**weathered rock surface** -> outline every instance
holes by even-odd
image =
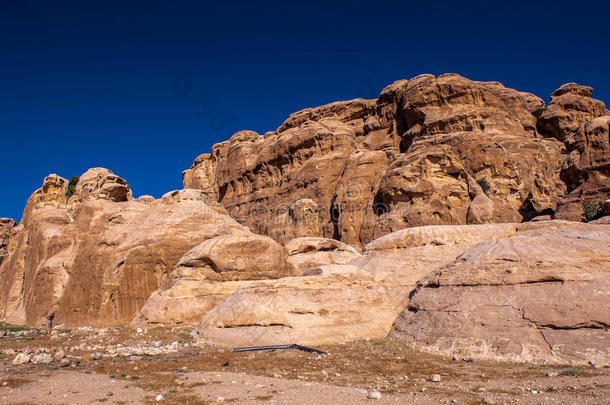
[[[250,234],[247,230],[228,216],[224,208],[198,190],[184,190],[166,194],[162,199],[144,202],[132,199],[129,187],[124,180],[105,169],[91,169],[81,177],[72,196],[68,200],[66,193],[67,181],[55,175],[48,176],[40,189],[30,197],[17,232],[9,241],[7,258],[0,269],[0,310],[4,321],[16,324],[44,325],[48,317],[54,318],[54,323],[77,324],[113,324],[129,322],[153,292],[158,289],[186,252],[206,239],[225,234]]]
[[[266,236],[246,234],[242,235],[225,235],[208,239],[185,254],[160,290],[153,293],[132,323],[133,326],[161,324],[196,324],[231,292],[260,280],[276,279],[293,275],[300,275],[306,270],[329,264],[347,263],[361,256],[354,248],[336,240],[320,238],[298,238],[291,241],[284,247]]]
[[[12,364],[13,366],[17,366],[29,363],[32,359],[32,355],[30,354],[20,353],[13,359]]]
[[[403,261],[411,273],[415,271],[422,276],[452,262],[464,251],[485,240],[505,237],[515,232],[517,224],[482,224],[478,225],[433,225],[409,228],[386,235],[366,245],[363,252],[368,256],[386,257],[390,260]]]
[[[279,280],[254,283],[235,290],[202,318],[199,335],[209,343],[227,345],[270,344],[280,342],[305,342],[309,344],[335,343],[363,338],[378,338],[387,335],[393,322],[406,304],[419,279],[449,262],[466,249],[485,239],[504,236],[515,232],[517,224],[493,224],[489,225],[433,226],[405,229],[372,242],[365,247],[365,255],[359,255],[339,242],[316,238],[298,238],[285,245],[290,255],[303,255],[304,250],[313,249],[318,266],[313,261],[300,268],[305,270],[302,277],[290,277]],[[327,261],[327,256],[318,256],[326,249],[337,252],[337,247],[348,251],[352,257],[348,263],[323,265],[322,261]]]
[[[36,355],[32,357],[31,362],[36,365],[39,364],[49,364],[54,361],[53,360],[53,356],[47,353],[42,353]]]
[[[354,248],[337,240],[324,238],[304,237],[294,239],[288,242],[285,246],[287,253],[287,261],[294,275],[301,275],[306,271],[322,265],[337,264],[346,264],[361,256]]]
[[[400,151],[404,151],[389,168],[381,182],[376,199],[389,209],[374,226],[373,238],[410,226],[437,224],[458,224],[488,222],[520,222],[548,210],[554,210],[556,202],[566,189],[559,178],[562,144],[553,140],[537,138],[535,114],[545,105],[540,99],[530,94],[504,88],[501,84],[492,82],[473,82],[456,75],[423,75],[390,87],[389,91],[400,94],[398,116],[405,128]],[[481,191],[489,195],[490,202],[481,197]],[[476,182],[487,185],[488,190],[482,190]]]
[[[201,155],[184,175],[185,187],[197,187],[218,198],[230,213],[257,233],[268,235],[283,243],[297,237],[331,237],[357,247],[388,233],[408,227],[436,224],[518,222],[555,211],[560,198],[566,193],[566,186],[558,175],[565,157],[563,140],[538,136],[537,127],[550,131],[550,124],[539,125],[537,117],[544,111],[549,118],[558,107],[545,109],[544,102],[536,96],[506,88],[495,82],[475,82],[451,73],[442,76],[422,75],[412,79],[395,82],[383,90],[378,100],[352,100],[301,111],[292,115],[275,131],[262,136],[250,131],[239,132],[228,141],[215,145],[210,155]],[[573,96],[583,97],[575,85],[555,93],[552,104],[568,110],[573,106],[566,100]],[[568,115],[577,121],[605,113],[602,103],[587,97],[591,112]],[[483,191],[477,182],[488,185]]]
[[[304,344],[319,344],[353,340],[368,337],[382,337],[386,335],[401,307],[405,305],[406,289],[373,282],[370,278],[355,274],[342,275],[336,274],[306,277],[288,278],[275,281],[261,282],[244,287],[230,294],[201,320],[200,335],[205,342],[226,346],[243,345],[285,344],[297,342]]]
[[[604,103],[598,100],[591,98],[593,92],[593,88],[573,83],[566,83],[551,94],[551,100],[549,104],[541,114],[538,121],[538,129],[543,135],[553,137],[563,141],[567,141],[567,137],[573,133],[583,124],[595,118],[610,114],[606,109]]]
[[[447,355],[465,355],[482,358],[542,362],[565,362],[610,364],[610,227],[559,221],[531,223],[520,225],[514,234],[507,237],[483,242],[468,250],[452,263],[423,278],[405,310],[397,320],[390,335],[419,348]]]
[[[583,206],[584,202],[599,203],[602,211],[601,203],[610,197],[610,115],[602,117],[596,118],[581,125],[578,130],[566,136],[566,144],[569,155],[562,168],[561,176],[566,184],[569,194],[561,199],[556,216],[557,218],[581,221],[583,214]]]
[[[206,240],[185,254],[180,260],[176,269],[171,273],[166,282],[158,291],[154,292],[132,322],[133,326],[152,324],[193,324],[199,322],[201,318],[231,292],[253,280],[272,279],[288,276],[291,271],[287,263],[285,249],[270,237],[245,233],[216,236]]]
[[[6,248],[8,244],[8,240],[13,230],[18,224],[13,220],[9,218],[0,218],[0,257],[5,258],[6,254]]]
[[[49,323],[111,325],[199,324],[200,336],[209,343],[224,345],[286,343],[319,344],[385,336],[389,332],[412,345],[439,353],[525,361],[563,361],[608,363],[610,236],[606,216],[589,225],[551,219],[581,220],[586,205],[589,220],[610,213],[607,203],[610,193],[610,116],[602,102],[591,98],[592,88],[570,83],[553,92],[548,106],[538,97],[491,82],[475,82],[451,73],[439,76],[423,75],[386,86],[377,99],[338,102],[293,113],[277,130],[262,135],[242,130],[201,156],[183,174],[184,190],[169,192],[160,199],[144,195],[135,200],[126,181],[105,169],[92,169],[82,175],[72,191],[66,179],[51,174],[28,201],[21,224],[0,219],[0,321],[38,326]]]
[[[218,192],[215,180],[215,170],[210,154],[206,153],[201,155],[195,160],[190,169],[183,172],[183,184],[185,189],[199,189],[203,191],[212,198],[216,200],[218,196]]]

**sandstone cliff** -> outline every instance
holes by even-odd
[[[210,154],[201,155],[184,174],[184,186],[202,190],[225,206],[230,213],[257,233],[264,234],[284,243],[296,237],[319,236],[337,239],[359,248],[372,240],[391,232],[408,227],[437,224],[466,224],[525,221],[542,214],[553,215],[559,208],[558,217],[580,221],[584,201],[608,199],[608,153],[607,118],[609,114],[602,102],[591,98],[592,88],[570,83],[555,91],[548,106],[534,95],[506,88],[497,82],[475,82],[451,73],[439,76],[422,75],[412,79],[397,81],[384,89],[377,100],[353,100],[300,111],[292,115],[275,131],[260,135],[250,131],[239,132],[229,140],[214,146]]]
[[[229,217],[223,207],[207,198],[200,190],[186,190],[169,193],[159,200],[148,198],[134,200],[126,182],[106,169],[92,169],[81,176],[73,195],[66,197],[68,181],[53,174],[44,179],[43,186],[30,197],[17,232],[10,238],[5,259],[0,268],[0,311],[7,322],[40,326],[50,316],[54,316],[56,323],[75,324],[111,324],[128,323],[146,301],[151,293],[158,289],[185,253],[205,239],[226,234],[249,234],[247,230]]]
[[[7,254],[6,250],[8,243],[9,236],[10,236],[17,224],[15,221],[9,218],[0,218],[0,257],[2,257],[2,262]]]

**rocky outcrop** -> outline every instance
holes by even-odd
[[[598,215],[604,215],[602,203],[610,197],[610,115],[596,118],[581,125],[578,130],[566,136],[566,142],[568,157],[563,166],[561,176],[566,184],[569,194],[561,199],[556,218],[580,221],[583,217],[585,204],[600,206],[591,208],[599,211]],[[584,218],[589,220],[593,218]]]
[[[395,319],[407,304],[418,280],[449,262],[466,249],[483,240],[513,233],[517,224],[492,224],[494,225],[432,226],[405,229],[372,242],[365,247],[365,255],[359,255],[340,242],[315,238],[302,238],[291,241],[286,246],[291,257],[311,254],[304,263],[300,257],[298,264],[306,263],[297,274],[302,276],[255,283],[236,289],[203,317],[200,327],[200,335],[206,342],[225,346],[301,342],[305,344],[322,344],[342,342],[364,338],[380,338],[387,335]],[[321,252],[350,253],[344,258],[345,264],[324,264],[329,258]]]
[[[405,303],[404,290],[396,287],[391,288],[381,283],[375,283],[369,278],[354,274],[344,275],[333,274],[294,278],[287,278],[275,281],[255,283],[242,288],[230,294],[201,320],[200,335],[205,342],[224,346],[247,345],[286,344],[297,342],[303,344],[316,344],[333,343],[369,337],[381,338],[386,335],[397,313]]]
[[[541,114],[538,121],[538,129],[543,135],[555,138],[565,142],[567,141],[567,137],[574,133],[581,125],[595,118],[610,114],[606,109],[604,103],[598,100],[591,98],[593,92],[593,88],[573,83],[566,83],[551,94],[551,99],[549,104]]]
[[[209,153],[205,153],[196,158],[190,169],[183,172],[183,184],[185,189],[199,189],[216,201],[218,197],[218,191],[215,179],[215,170],[211,156]]]
[[[295,113],[276,131],[261,136],[251,131],[243,131],[236,134],[228,141],[215,145],[212,149],[211,157],[215,168],[215,177],[218,190],[218,199],[230,213],[257,233],[268,235],[284,243],[296,237],[313,236],[332,237],[339,233],[337,226],[338,220],[333,207],[339,198],[335,192],[342,179],[346,188],[349,182],[343,176],[348,160],[357,166],[360,159],[351,155],[358,152],[358,144],[365,141],[364,121],[374,110],[375,101],[356,100],[349,102],[343,102]],[[373,167],[368,160],[360,162],[364,170],[371,176],[382,170],[388,159],[380,161],[381,167]],[[353,176],[363,175],[354,168]],[[199,170],[197,164],[191,171]],[[187,172],[185,178],[192,175]]]
[[[533,95],[504,88],[501,84],[492,82],[473,82],[456,75],[422,75],[389,90],[400,95],[398,116],[406,129],[402,136],[401,153],[384,176],[375,199],[388,208],[388,212],[380,216],[373,231],[373,237],[410,226],[437,224],[458,224],[488,222],[520,222],[531,218],[541,212],[555,209],[556,202],[566,189],[559,178],[562,146],[558,141],[538,138],[536,132],[536,115],[545,104]]]
[[[554,221],[530,223],[518,226],[515,233],[503,238],[483,242],[468,250],[452,263],[423,278],[405,310],[397,320],[390,335],[400,339],[413,346],[437,353],[449,355],[532,362],[564,362],[610,364],[610,333],[608,329],[610,324],[610,228],[606,225],[592,225]]]
[[[506,88],[495,82],[475,82],[451,73],[442,76],[422,75],[412,79],[395,82],[383,90],[378,100],[353,100],[300,111],[292,115],[277,130],[261,136],[251,131],[238,132],[228,141],[215,145],[210,155],[202,155],[184,175],[185,187],[198,187],[217,197],[230,213],[257,233],[268,235],[283,243],[297,237],[324,237],[337,239],[357,247],[386,234],[408,227],[436,224],[452,224],[518,222],[555,211],[558,201],[567,191],[559,175],[565,156],[563,138],[540,138],[537,127],[551,132],[550,117],[557,108],[570,109],[572,104],[564,101],[576,92],[570,86],[554,95],[553,101],[546,111],[543,100],[530,94]],[[602,113],[597,101],[589,98],[592,113],[577,115],[577,120]],[[539,125],[538,118],[544,111],[547,121]]]
[[[185,254],[180,260],[177,268],[173,271],[165,284],[158,291],[154,292],[132,322],[133,326],[161,324],[195,324],[231,292],[238,288],[246,285],[253,280],[274,279],[289,276],[291,270],[287,264],[285,248],[270,238],[245,232],[240,234],[231,234],[219,236],[206,240]]]
[[[605,107],[604,103],[591,97],[593,91],[592,87],[582,86],[572,82],[562,86],[552,93],[550,102],[538,119],[538,129],[543,135],[561,140],[565,144],[567,156],[564,161],[561,173],[561,179],[566,185],[568,195],[560,200],[555,218],[579,221],[583,218],[585,203],[594,204],[604,201],[610,194],[610,162],[609,127],[610,113]],[[584,215],[584,219],[589,220],[588,215]]]
[[[158,291],[154,292],[133,321],[132,326],[163,324],[192,324],[197,323],[229,294],[237,289],[251,285],[254,281],[276,279],[293,275],[300,275],[307,270],[328,264],[346,263],[360,256],[352,247],[335,240],[320,238],[296,238],[283,247],[269,237],[251,234],[241,235],[224,235],[209,239],[194,248],[183,256],[165,284]]]
[[[13,230],[18,224],[13,220],[9,218],[0,218],[0,257],[2,257],[2,262],[5,258],[7,253],[6,250],[8,244],[8,240]],[[1,260],[0,263],[1,266]]]
[[[204,240],[226,234],[248,234],[248,230],[230,218],[223,207],[198,190],[186,190],[169,193],[159,200],[134,200],[126,182],[106,169],[91,169],[80,177],[72,195],[66,194],[68,181],[55,175],[48,176],[41,187],[29,199],[18,231],[9,241],[7,258],[0,269],[0,307],[5,322],[38,326],[46,323],[46,318],[54,318],[54,323],[75,324],[116,324],[130,322],[152,292],[158,289],[185,253]]]
[[[365,246],[364,253],[368,256],[393,258],[408,263],[409,272],[416,272],[422,276],[427,273],[453,262],[461,253],[480,242],[505,237],[515,232],[517,224],[482,224],[480,225],[434,225],[409,228],[386,235],[373,241]]]
[[[243,130],[199,157],[183,175],[184,190],[169,192],[159,200],[147,195],[135,199],[127,182],[106,169],[96,168],[70,181],[51,174],[29,199],[20,224],[0,219],[0,321],[38,326],[52,322],[70,325],[159,325],[199,324],[200,337],[210,344],[245,345],[280,343],[322,344],[392,335],[413,345],[436,353],[524,361],[608,363],[609,243],[608,213],[610,152],[610,116],[602,102],[591,98],[592,88],[568,83],[553,93],[548,107],[540,98],[493,82],[475,82],[452,73],[439,76],[423,75],[386,86],[377,100],[351,100],[303,110],[291,115],[277,130],[262,135]],[[551,219],[583,219],[592,221],[591,225]]]

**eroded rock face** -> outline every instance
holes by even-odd
[[[352,247],[335,239],[321,238],[305,237],[291,240],[285,245],[287,252],[287,261],[294,275],[301,275],[306,271],[323,265],[334,264],[346,264],[362,256]]]
[[[467,355],[481,358],[536,362],[566,362],[608,364],[610,360],[609,341],[610,309],[610,228],[606,225],[595,225],[556,221],[520,225],[515,232],[507,237],[483,242],[468,250],[452,263],[423,278],[405,310],[397,320],[390,335],[419,348],[447,355]]]
[[[594,88],[573,83],[567,83],[562,86],[551,94],[551,100],[549,104],[539,117],[538,124],[538,129],[543,134],[564,141],[583,124],[595,118],[610,114],[606,109],[604,103],[591,97]]]
[[[423,349],[441,353],[525,361],[608,362],[609,240],[607,216],[592,226],[547,218],[581,219],[584,202],[595,202],[608,213],[610,117],[602,102],[592,99],[590,88],[569,83],[553,93],[548,107],[535,95],[508,89],[496,82],[477,82],[450,73],[442,76],[424,75],[390,84],[377,99],[339,102],[294,113],[277,130],[263,135],[243,130],[199,157],[183,174],[184,190],[168,192],[159,200],[147,195],[134,199],[126,181],[101,167],[82,174],[72,195],[66,193],[69,181],[51,174],[28,201],[21,224],[0,220],[0,255],[6,255],[0,267],[0,321],[39,326],[52,317],[55,323],[109,325],[200,324],[200,336],[210,344],[243,345],[287,343],[322,344],[393,335]]]
[[[18,224],[18,223],[13,220],[9,218],[0,218],[0,258],[1,256],[3,261],[6,256],[6,248],[8,244],[8,240],[13,230]]]
[[[287,263],[285,248],[267,236],[255,235],[246,230],[209,238],[185,254],[180,260],[176,269],[171,273],[166,282],[158,291],[154,292],[132,322],[133,326],[161,324],[195,324],[231,292],[256,280],[275,279],[291,275],[292,270]]]
[[[561,199],[556,217],[558,218],[578,221],[582,219],[584,203],[601,203],[610,197],[610,115],[596,118],[581,125],[576,132],[567,135],[566,140],[567,150],[569,154],[562,168],[561,175],[567,186],[569,194]]]
[[[335,189],[340,181],[349,156],[357,150],[358,140],[364,140],[363,124],[365,115],[371,112],[374,101],[359,100],[351,102],[339,103],[293,114],[279,130],[262,136],[250,131],[243,131],[233,136],[230,140],[214,146],[212,150],[219,200],[233,216],[237,217],[257,233],[269,235],[282,243],[299,236],[334,236],[336,218],[332,218],[332,207],[337,198]],[[307,207],[296,203],[300,200],[311,200]],[[308,225],[302,227],[304,219]],[[340,121],[341,116],[348,121]],[[308,212],[315,216],[308,216]]]
[[[378,100],[352,100],[304,110],[291,115],[277,130],[261,136],[251,131],[238,132],[228,141],[215,145],[210,156],[202,155],[184,175],[185,186],[217,190],[218,201],[233,215],[257,233],[268,235],[283,243],[302,236],[335,238],[358,248],[374,239],[400,229],[421,225],[508,222],[518,222],[555,211],[558,201],[566,192],[566,186],[559,176],[565,156],[563,138],[540,138],[537,128],[548,130],[550,124],[539,125],[538,118],[544,111],[549,117],[555,107],[545,110],[544,101],[533,95],[506,88],[499,83],[470,81],[453,73],[439,76],[422,75],[412,79],[395,82],[383,90]],[[569,86],[554,94],[552,104],[568,110],[572,104],[564,100],[583,92]],[[587,98],[593,112],[569,118],[579,120],[602,113],[596,100]],[[487,184],[485,191],[480,188],[478,182]]]
[[[206,239],[225,234],[249,232],[227,215],[224,208],[210,199],[200,190],[186,190],[170,193],[159,200],[135,201],[126,182],[106,169],[92,169],[81,176],[73,195],[68,199],[66,195],[67,181],[55,175],[47,176],[42,187],[29,198],[20,229],[9,241],[7,260],[0,269],[0,309],[6,322],[39,326],[52,314],[55,323],[76,324],[116,324],[129,322],[153,292],[158,289],[186,252]]]
[[[366,246],[364,255],[360,255],[340,242],[316,238],[298,238],[286,244],[290,260],[296,258],[303,276],[285,278],[275,281],[256,282],[236,289],[203,317],[200,327],[200,336],[208,343],[223,345],[271,344],[281,342],[305,342],[309,344],[336,343],[364,338],[380,338],[387,335],[393,322],[406,305],[418,280],[449,262],[466,249],[483,240],[513,233],[517,224],[493,224],[495,225],[435,226],[406,229],[379,239]],[[349,254],[344,263],[327,264],[329,257],[321,253],[342,251]]]
[[[208,272],[207,278],[218,281],[256,280],[277,278],[290,275],[286,263],[285,251],[282,246],[269,237],[252,234],[243,234],[241,235],[223,235],[208,239],[187,253],[179,262],[179,266]]]
[[[180,259],[177,269],[173,271],[165,284],[151,296],[132,323],[133,326],[161,324],[192,324],[197,323],[229,294],[238,289],[250,285],[259,280],[276,279],[293,275],[299,275],[310,269],[329,264],[346,263],[361,256],[355,249],[339,241],[322,238],[296,238],[283,247],[269,237],[248,233],[225,235],[209,239],[192,249]]]
[[[401,306],[406,303],[400,297],[404,290],[373,283],[370,279],[353,274],[345,276],[335,274],[296,278],[287,278],[270,282],[261,282],[244,287],[230,294],[201,320],[200,335],[204,341],[222,346],[243,345],[288,344],[295,342],[303,344],[316,344],[333,343],[369,337],[383,337],[391,326],[392,320]]]
[[[70,197],[70,202],[73,204],[85,201],[88,199],[109,200],[115,202],[120,202],[127,201],[132,199],[132,194],[130,189],[125,180],[115,175],[109,170],[102,168],[94,168],[89,170],[80,177],[76,187],[74,198]]]
[[[562,157],[562,143],[536,137],[536,114],[545,105],[540,99],[530,94],[504,88],[501,84],[492,82],[473,82],[456,75],[423,75],[391,87],[390,91],[400,94],[398,117],[406,129],[402,136],[401,150],[404,151],[389,168],[381,182],[376,198],[389,208],[389,212],[381,216],[373,229],[373,238],[410,226],[437,224],[458,224],[488,222],[520,222],[547,210],[554,210],[559,197],[565,193],[565,187],[558,176]],[[486,184],[489,189],[483,190],[491,201],[481,202],[481,192],[477,182]]]
[[[218,192],[215,180],[215,172],[212,159],[210,154],[206,153],[201,155],[195,159],[190,169],[183,172],[183,184],[185,189],[199,189],[203,191],[212,198],[216,200],[218,197]]]

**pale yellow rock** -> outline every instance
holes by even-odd
[[[254,280],[273,279],[290,275],[291,269],[287,264],[285,248],[269,237],[253,234],[242,231],[215,237],[206,240],[185,254],[180,260],[177,267],[168,278],[164,286],[153,293],[131,323],[132,327],[160,324],[197,324],[205,314],[212,309],[230,293]]]
[[[182,257],[179,263],[180,267],[197,268],[209,266],[215,274],[209,276],[216,280],[220,281],[243,280],[254,280],[284,277],[290,274],[286,264],[286,255],[284,247],[268,237],[254,234],[242,234],[240,235],[224,235],[209,239],[197,246]]]
[[[333,239],[308,237],[306,238],[297,238],[290,241],[285,245],[287,252],[287,261],[292,270],[292,274],[296,275],[300,275],[305,271],[322,265],[333,264],[346,264],[361,256],[353,247],[339,241]]]
[[[144,203],[131,198],[131,192],[125,181],[105,169],[92,169],[81,176],[75,192],[68,200],[66,196],[67,181],[53,175],[47,177],[42,187],[31,196],[24,212],[23,220],[9,240],[6,257],[0,269],[0,312],[3,321],[15,324],[44,325],[48,316],[54,314],[54,324],[79,325],[85,324],[113,325],[130,322],[151,294],[163,283],[185,253],[205,240],[219,235],[250,232],[230,218],[223,207],[208,198],[201,190],[188,190],[172,193],[163,199]]]
[[[12,364],[14,366],[22,365],[30,362],[32,358],[31,354],[20,353],[13,359]]]
[[[374,283],[371,279],[353,274],[345,276],[335,274],[317,276],[281,279],[276,281],[260,282],[241,288],[228,295],[224,301],[203,317],[199,330],[201,338],[208,343],[225,346],[280,344],[298,343],[303,344],[321,344],[355,340],[367,337],[380,338],[386,335],[401,307],[405,305],[406,288],[388,286]]]

